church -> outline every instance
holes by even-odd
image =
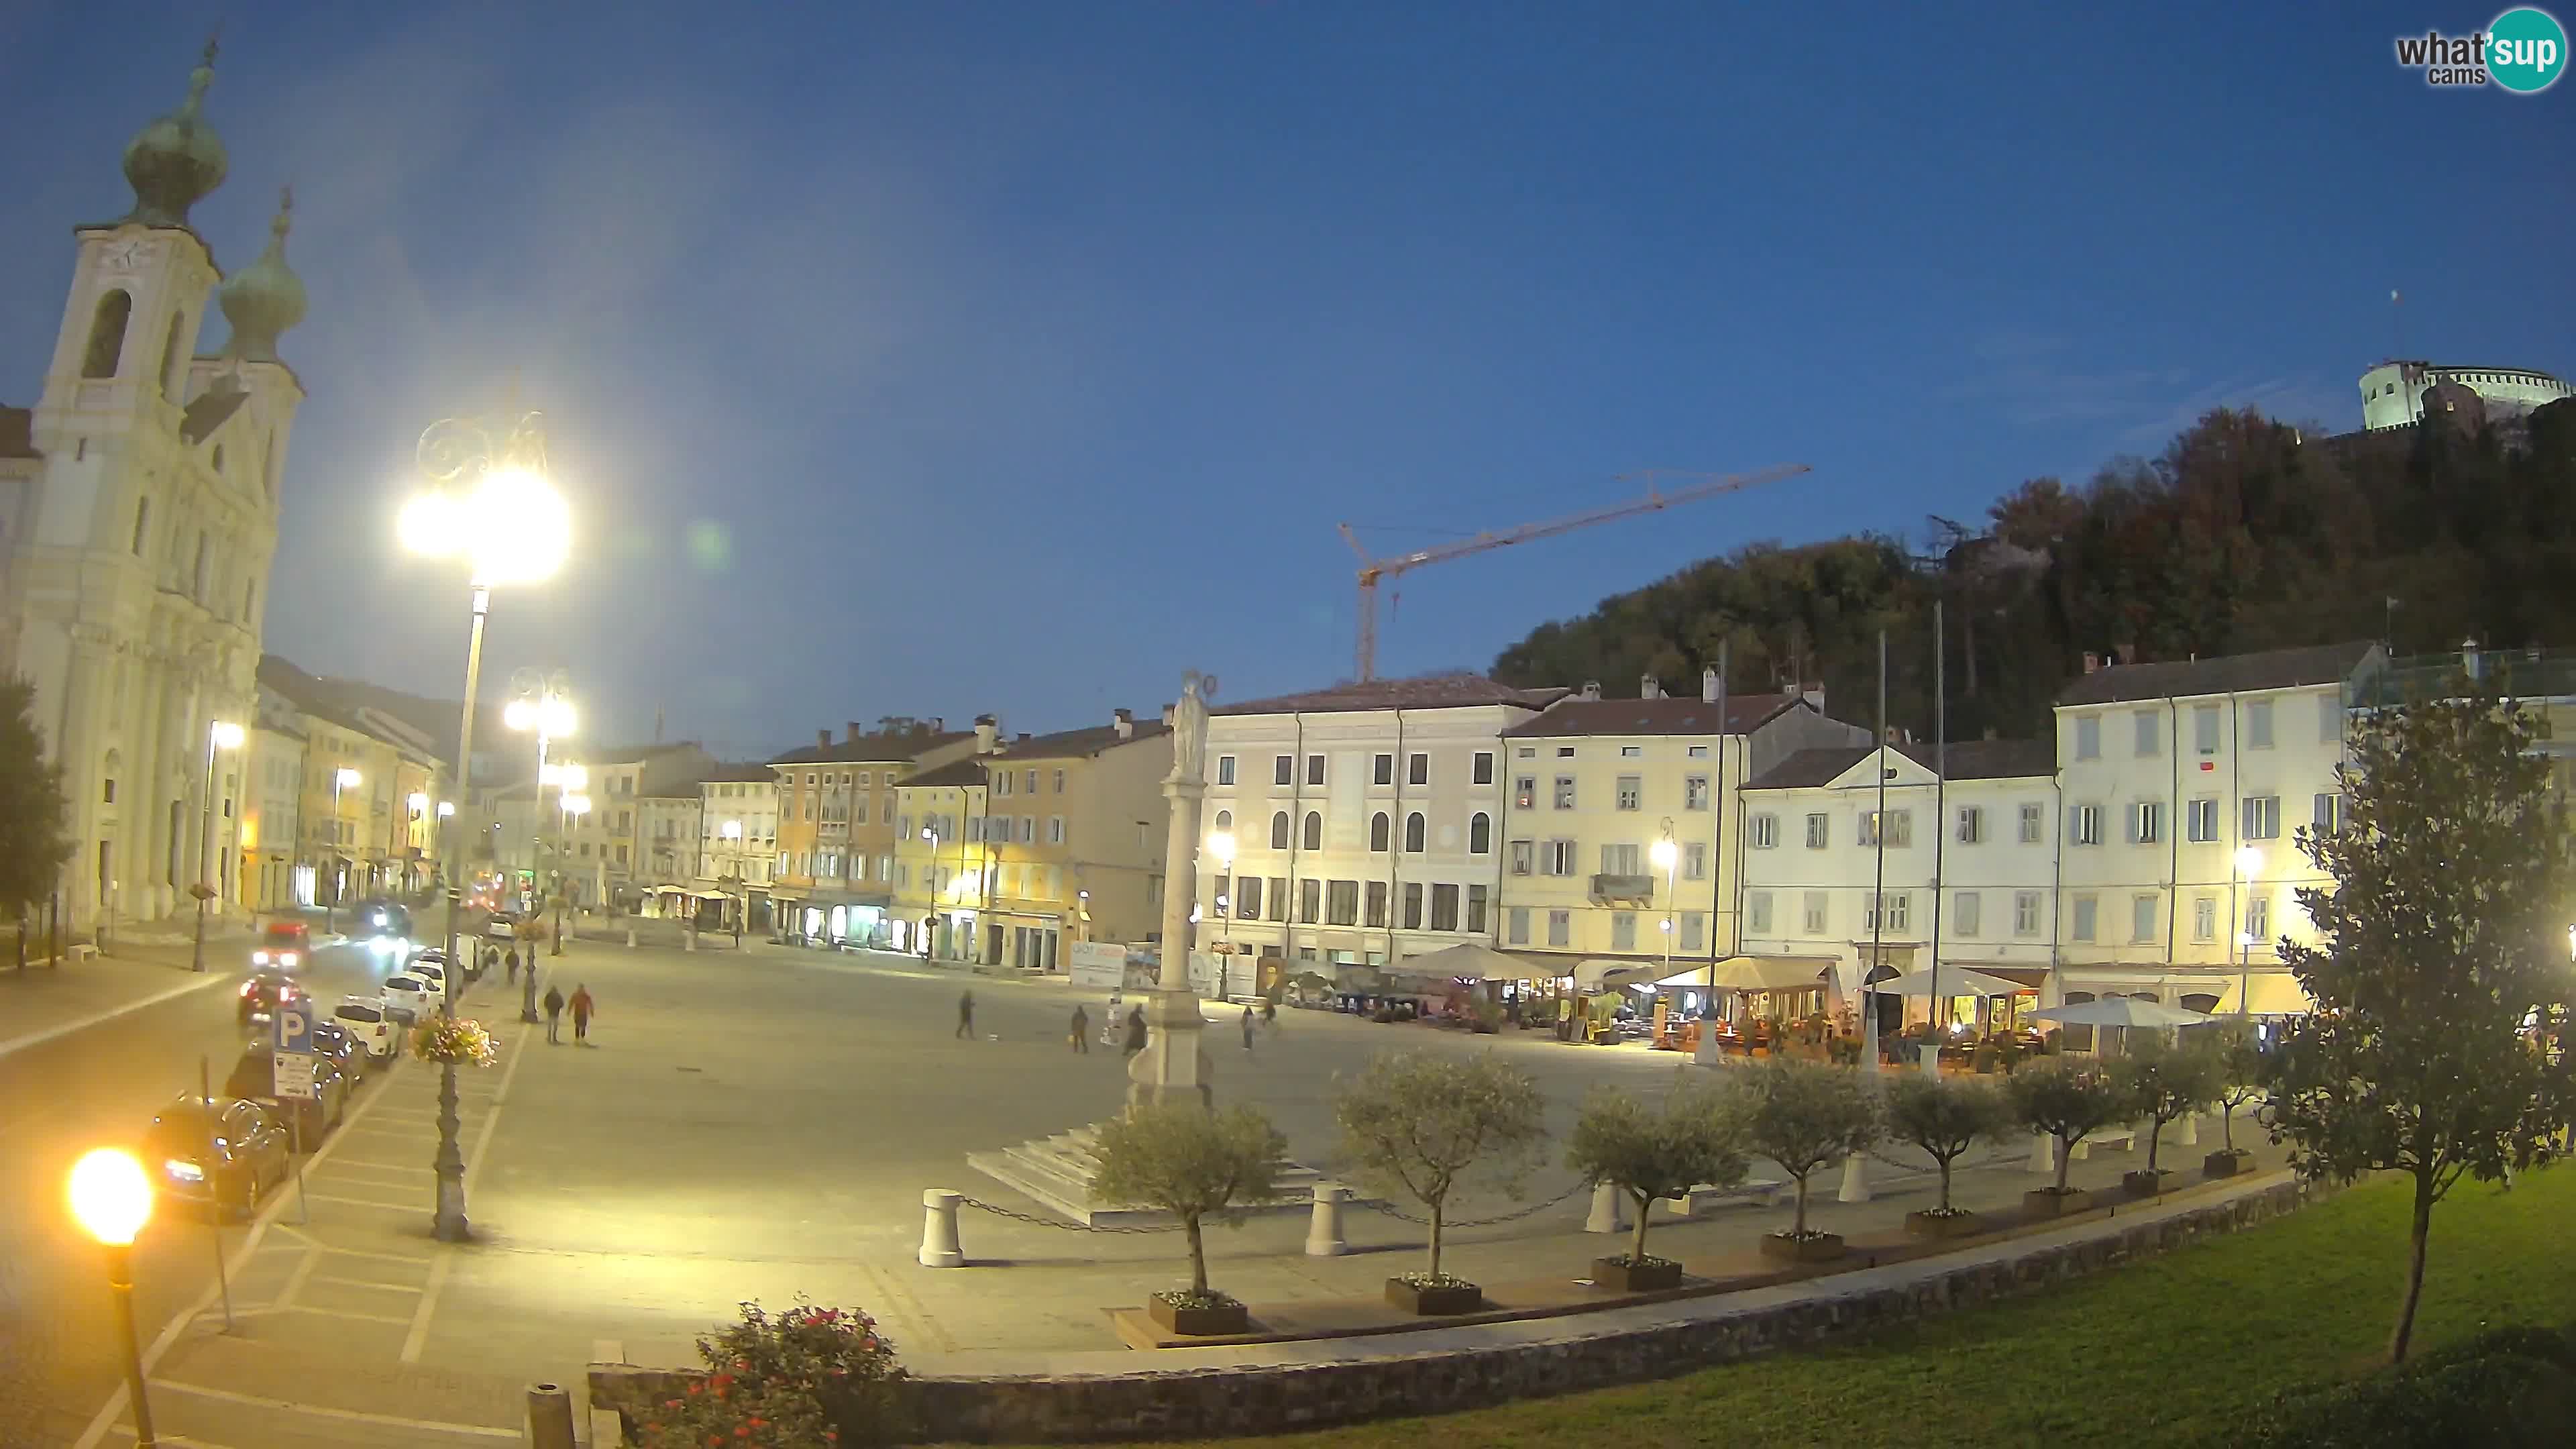
[[[188,887],[201,880],[236,900],[242,785],[249,761],[240,734],[256,723],[256,676],[289,433],[304,391],[277,342],[305,313],[305,288],[284,260],[292,197],[283,199],[261,254],[227,277],[188,212],[227,178],[228,154],[203,113],[216,53],[210,43],[177,109],[142,128],[122,154],[134,205],[121,219],[76,226],[72,274],[57,342],[33,407],[0,407],[0,558],[5,558],[6,617],[0,620],[0,665],[34,682],[36,724],[61,771],[75,853],[62,869],[58,901],[65,930],[158,920],[194,906]],[[224,313],[229,337],[219,353],[197,351],[211,303]]]

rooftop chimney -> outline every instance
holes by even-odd
[[[1014,738],[1014,743],[1024,743],[1028,741],[1033,737],[1031,733],[1023,731],[1016,734]]]
[[[1598,701],[1601,697],[1601,686],[1598,680],[1586,680],[1579,693],[1579,699],[1586,701]]]
[[[975,750],[977,754],[990,754],[997,748],[999,730],[997,716],[988,714],[977,716],[974,722]]]
[[[861,725],[858,721],[847,721],[845,725],[847,743],[856,744],[862,736],[864,732]]]
[[[827,749],[831,746],[832,742],[829,730],[825,729],[818,729],[817,735],[818,749]]]
[[[2097,671],[2101,665],[2101,661],[2098,655],[2091,651],[2086,651],[2082,656],[2083,672],[2088,675]]]
[[[1821,714],[1825,711],[1826,701],[1826,693],[1824,685],[1821,682],[1800,687],[1803,700]]]
[[[2472,681],[2481,678],[2481,662],[2480,647],[2476,637],[2472,636],[2464,639],[2461,648],[2462,658],[2465,672]]]
[[[1113,710],[1112,727],[1117,737],[1123,740],[1132,738],[1134,729],[1132,712],[1124,707]]]
[[[1713,703],[1718,701],[1720,694],[1720,686],[1718,674],[1714,666],[1704,668],[1702,676],[1702,702]]]
[[[929,728],[932,733],[946,733],[944,717],[932,717],[929,722]]]
[[[1640,699],[1657,699],[1663,696],[1657,676],[1647,673],[1640,678]]]

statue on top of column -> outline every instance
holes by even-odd
[[[1174,753],[1173,781],[1183,783],[1203,783],[1204,751],[1209,713],[1206,700],[1215,693],[1217,678],[1193,670],[1185,671],[1183,692],[1173,711],[1172,729]]]

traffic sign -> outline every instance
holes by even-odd
[[[280,1051],[273,1053],[273,1085],[278,1098],[311,1098],[316,1096],[314,1077],[315,1057],[308,1052]]]
[[[310,1054],[313,1050],[311,1037],[312,1019],[306,1008],[281,1004],[274,1014],[276,1037],[275,1048],[279,1053]]]

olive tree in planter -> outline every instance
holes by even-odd
[[[2208,1048],[2197,1043],[2185,1046],[2169,1043],[2159,1033],[2134,1044],[2110,1069],[2114,1088],[2127,1098],[2129,1110],[2149,1124],[2149,1149],[2144,1169],[2124,1174],[2123,1185],[2133,1192],[2148,1196],[2161,1190],[2162,1173],[2158,1167],[2161,1132],[2164,1125],[2216,1102],[2220,1089],[2218,1061]]]
[[[1257,1109],[1240,1105],[1215,1114],[1194,1103],[1137,1107],[1102,1124],[1092,1149],[1095,1162],[1090,1188],[1104,1202],[1146,1204],[1171,1213],[1182,1225],[1190,1254],[1191,1282],[1187,1290],[1158,1291],[1148,1298],[1148,1312],[1173,1332],[1193,1335],[1241,1333],[1249,1326],[1244,1304],[1209,1287],[1203,1236],[1203,1222],[1240,1223],[1245,1207],[1276,1198],[1276,1176],[1286,1151],[1286,1140]]]
[[[2056,1147],[2056,1177],[2052,1186],[2024,1194],[2025,1211],[2040,1216],[2056,1217],[2084,1211],[2090,1206],[2090,1194],[2068,1186],[2073,1148],[2094,1133],[2126,1117],[2130,1104],[2100,1066],[2079,1058],[2054,1057],[2016,1073],[2010,1080],[2011,1101],[2021,1123],[2054,1139]]]
[[[2240,1018],[2197,1029],[2208,1033],[2205,1049],[2212,1054],[2217,1091],[2212,1103],[2221,1109],[2222,1149],[2205,1157],[2204,1176],[2217,1179],[2236,1175],[2250,1165],[2252,1153],[2234,1146],[2232,1138],[2232,1112],[2263,1094],[2268,1063],[2249,1020]]]
[[[1977,1231],[1976,1214],[1952,1206],[1953,1169],[1957,1160],[1979,1142],[1999,1138],[2014,1127],[2014,1112],[2001,1086],[1973,1077],[1939,1077],[1903,1071],[1887,1084],[1885,1116],[1888,1137],[1923,1151],[1937,1163],[1941,1193],[1937,1207],[1906,1214],[1906,1231],[1925,1237],[1958,1237]]]
[[[1421,1314],[1469,1312],[1483,1302],[1479,1287],[1442,1271],[1444,1212],[1449,1196],[1471,1175],[1489,1179],[1513,1195],[1545,1142],[1544,1101],[1533,1078],[1489,1051],[1469,1056],[1415,1049],[1378,1055],[1358,1074],[1336,1084],[1331,1103],[1345,1156],[1360,1179],[1421,1201],[1429,1213],[1428,1270],[1387,1279],[1386,1296],[1396,1306]]]
[[[1880,1135],[1878,1106],[1855,1069],[1776,1057],[1728,1074],[1724,1080],[1751,1153],[1775,1161],[1795,1184],[1796,1213],[1791,1231],[1764,1235],[1761,1248],[1765,1255],[1801,1261],[1825,1261],[1840,1256],[1845,1249],[1841,1235],[1808,1229],[1807,1216],[1810,1180],[1816,1172],[1870,1146]]]
[[[1567,1155],[1567,1165],[1590,1182],[1610,1184],[1631,1199],[1637,1213],[1629,1254],[1595,1259],[1591,1271],[1596,1284],[1622,1291],[1647,1291],[1678,1286],[1682,1275],[1678,1261],[1648,1257],[1644,1247],[1654,1200],[1681,1196],[1698,1185],[1730,1186],[1742,1180],[1748,1166],[1741,1128],[1721,1094],[1705,1081],[1682,1077],[1657,1107],[1629,1092],[1598,1085],[1585,1097]]]

